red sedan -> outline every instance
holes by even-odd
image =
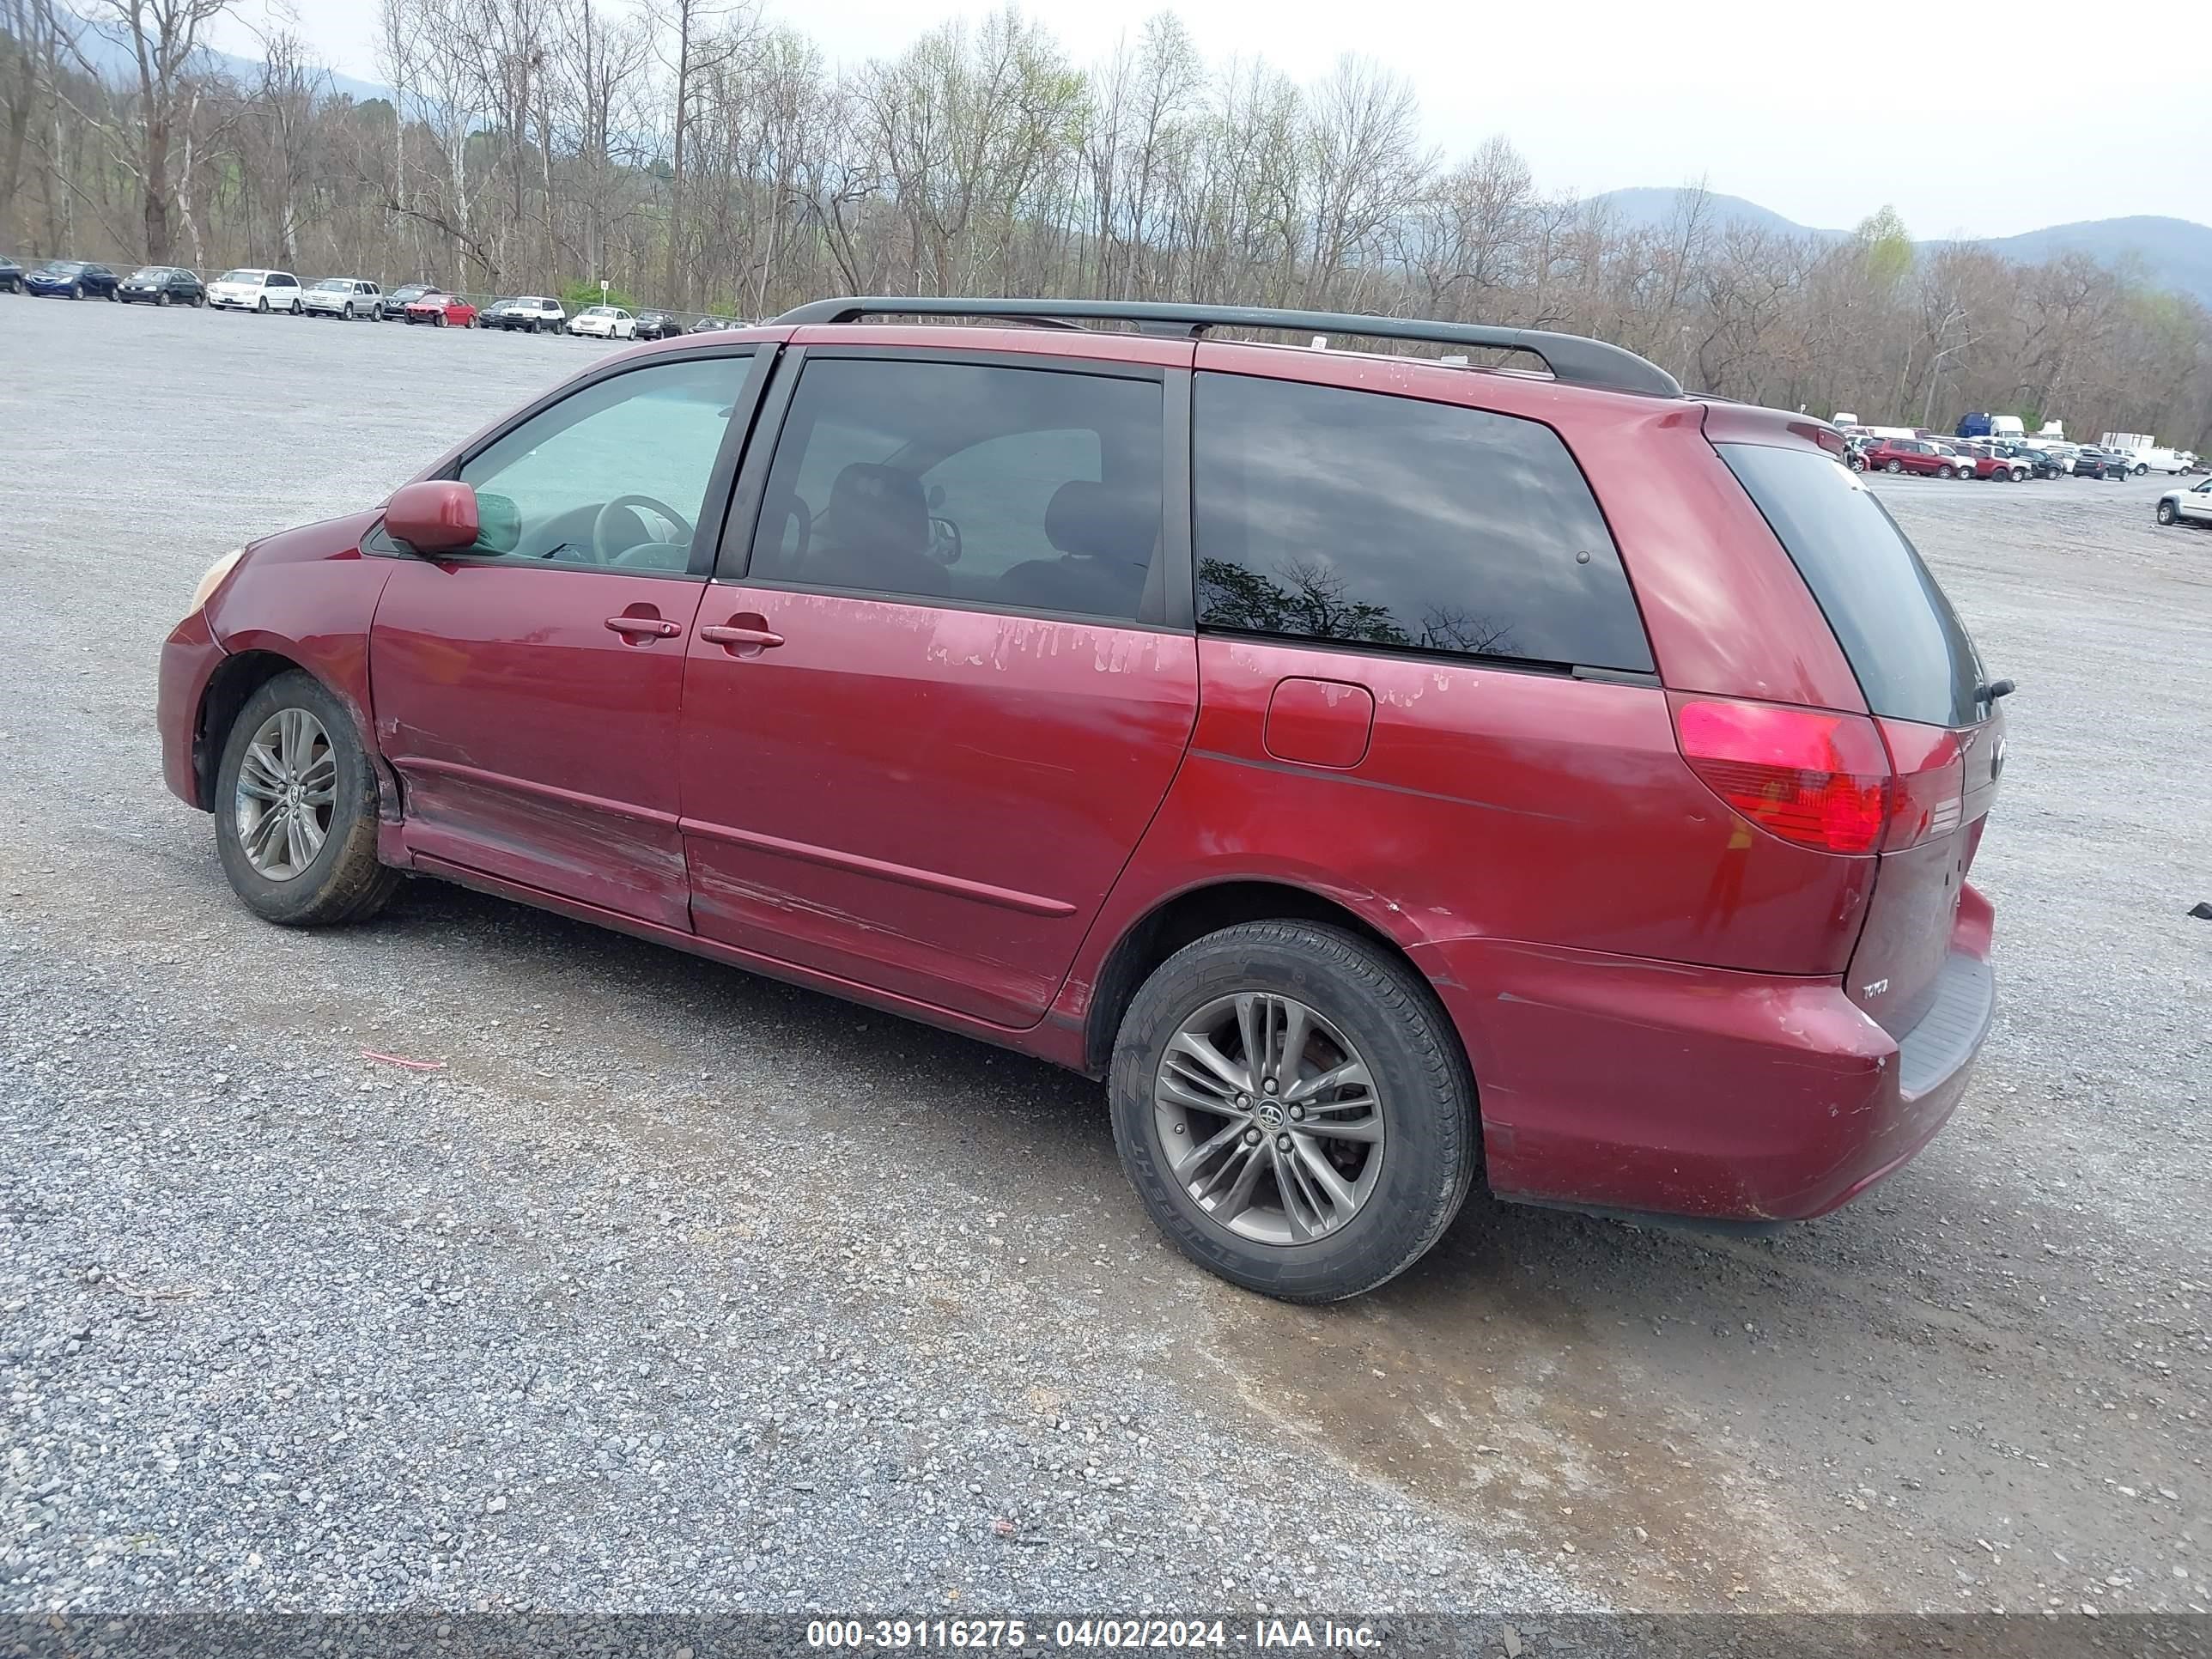
[[[406,306],[404,314],[408,324],[427,324],[440,327],[452,326],[471,327],[476,325],[477,308],[459,295],[440,292],[427,294]]]

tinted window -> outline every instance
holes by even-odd
[[[524,561],[678,572],[687,567],[691,536],[703,510],[719,514],[724,502],[707,503],[707,489],[748,363],[743,357],[678,361],[639,368],[586,386],[500,436],[461,467],[459,477],[477,489],[483,532],[477,551]]]
[[[1158,618],[1163,598],[1146,585],[1161,530],[1162,389],[1159,381],[1069,372],[908,361],[817,359],[805,365],[772,466],[750,571],[757,579],[1133,620]]]
[[[1195,538],[1200,623],[1209,627],[1431,651],[1646,672],[1653,661],[1614,547],[1588,486],[1559,437],[1543,425],[1480,410],[1342,389],[1231,375],[1200,375],[1194,419]]]
[[[1881,716],[1936,725],[1964,725],[1977,719],[1980,668],[1973,647],[1947,599],[1907,537],[1874,494],[1856,477],[1819,452],[1759,446],[1720,445],[1720,453],[1758,506],[1814,593],[1852,666],[1872,712]]]

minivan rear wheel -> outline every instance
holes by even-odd
[[[330,925],[366,919],[386,904],[402,878],[376,860],[378,787],[375,774],[345,706],[313,677],[297,670],[276,676],[249,698],[226,736],[213,799],[220,860],[234,890],[250,908],[270,922],[298,927]]]
[[[1388,1281],[1429,1250],[1462,1206],[1480,1162],[1473,1082],[1445,1013],[1426,985],[1403,963],[1347,929],[1304,921],[1243,923],[1201,938],[1161,964],[1133,998],[1115,1043],[1109,1085],[1116,1141],[1129,1177],[1154,1220],[1190,1260],[1233,1283],[1288,1301],[1319,1303],[1354,1296]]]

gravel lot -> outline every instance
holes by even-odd
[[[2212,1245],[2207,1244],[2212,926],[2184,913],[2212,893],[2212,534],[2151,525],[2157,483],[1880,484],[1941,572],[1996,673],[2017,678],[2006,787],[1976,872],[1998,902],[2002,1020],[1957,1120],[1925,1156],[1864,1201],[1771,1243],[1715,1242],[1474,1200],[1443,1248],[1384,1293],[1329,1310],[1279,1307],[1197,1274],[1156,1237],[1121,1177],[1095,1086],[994,1050],[529,911],[425,883],[371,928],[295,935],[251,920],[222,883],[207,821],[163,793],[151,720],[155,650],[209,560],[246,537],[372,501],[444,444],[604,349],[585,342],[0,299],[0,502],[12,530],[0,685],[0,1607],[1245,1608],[2203,1609],[2212,1600]],[[362,1049],[447,1061],[434,1073],[365,1062]]]

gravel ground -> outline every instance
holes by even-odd
[[[584,342],[0,300],[0,500],[13,531],[0,695],[0,1371],[5,1374],[0,1607],[42,1607],[1214,1608],[2203,1609],[2212,1596],[2206,1085],[2212,927],[2183,914],[2212,892],[2212,783],[2201,749],[2212,692],[2212,535],[2151,526],[2154,483],[1880,484],[1938,568],[2013,698],[2011,765],[1977,872],[1999,904],[2002,1020],[1955,1123],[1917,1163],[1849,1210],[1765,1243],[1705,1240],[1476,1200],[1422,1267],[1355,1305],[1299,1310],[1240,1294],[1188,1268],[1153,1233],[1121,1178],[1097,1088],[1016,1057],[556,919],[427,884],[371,928],[290,934],[251,920],[222,884],[207,821],[162,792],[151,716],[155,649],[208,560],[246,537],[371,501],[441,446],[601,349]],[[363,1049],[446,1062],[423,1073],[363,1060]]]

